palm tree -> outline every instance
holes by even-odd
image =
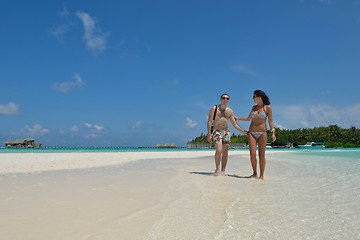
[[[339,126],[335,125],[331,125],[329,126],[330,140],[332,142],[338,142],[341,138],[340,130]]]

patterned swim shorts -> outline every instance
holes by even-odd
[[[220,130],[214,129],[213,134],[214,141],[217,143],[223,143],[225,145],[230,146],[231,141],[230,140],[231,135],[229,130]]]

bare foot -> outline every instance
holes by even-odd
[[[255,173],[251,175],[250,178],[257,178],[257,173]]]
[[[265,178],[262,176],[260,176],[259,179],[263,180]]]
[[[219,170],[215,170],[214,176],[219,176]]]

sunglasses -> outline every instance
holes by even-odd
[[[222,97],[223,100],[229,100],[231,98],[227,97]]]
[[[253,99],[257,97],[257,95],[256,97],[254,94]]]

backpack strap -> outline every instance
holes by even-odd
[[[213,118],[213,122],[214,121],[216,116],[217,110],[217,105],[214,106],[216,107],[215,110]]]

